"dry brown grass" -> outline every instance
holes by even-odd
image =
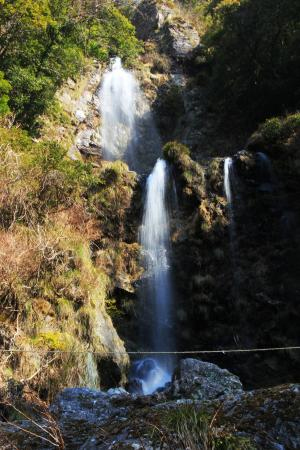
[[[13,230],[6,231],[0,230],[0,284],[9,287],[15,281],[21,279],[25,282],[37,272],[41,263],[41,255],[39,251],[38,244],[35,240],[33,234],[21,227],[17,227]]]
[[[65,208],[54,212],[49,215],[49,219],[55,223],[60,224],[65,227],[65,226],[69,227],[73,232],[78,233],[83,236],[88,240],[97,240],[100,236],[100,224],[98,220],[90,213],[87,210],[82,204],[75,204],[69,208]]]

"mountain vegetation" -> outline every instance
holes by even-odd
[[[102,62],[107,62],[110,57],[118,53],[127,63],[132,63],[141,49],[140,45],[134,34],[134,28],[123,14],[114,6],[113,2],[103,2],[98,6],[93,1],[81,2],[69,0],[45,0],[38,2],[31,0],[23,0],[15,1],[3,0],[0,11],[0,86],[1,104],[0,114],[7,113],[9,108],[14,115],[17,121],[27,128],[32,130],[36,124],[35,120],[50,105],[56,91],[68,77],[76,77],[81,73],[86,63],[87,58],[95,58]]]
[[[0,448],[14,449],[8,441],[18,425],[17,448],[39,448],[41,430],[47,441],[50,427],[55,448],[80,448],[91,448],[96,441],[117,449],[126,434],[129,448],[151,448],[158,444],[167,448],[233,449],[299,448],[298,387],[291,383],[299,382],[300,352],[292,348],[298,344],[300,272],[300,111],[300,0],[0,0],[0,413],[7,432],[0,427]],[[150,397],[140,397],[141,386],[136,386],[136,396],[122,390],[133,388],[128,379],[131,352],[150,350],[140,345],[138,325],[145,266],[139,238],[152,155],[166,159],[170,182],[166,184],[170,232],[170,278],[174,295],[173,324],[165,323],[176,338],[177,351],[289,347],[288,351],[201,355],[220,366],[188,358],[190,366],[186,373],[178,366],[168,387]],[[120,57],[124,68],[133,71],[132,88],[139,92],[134,133],[126,142],[126,155],[133,148],[144,159],[139,174],[122,160],[107,161],[103,156],[101,101],[98,88],[114,57]],[[228,201],[224,187],[224,158],[231,158],[232,203]],[[122,104],[116,114],[120,114],[120,141],[126,133],[126,108]],[[48,425],[35,434],[41,415]],[[23,425],[32,433],[25,443]],[[98,391],[123,386],[110,394]],[[145,321],[154,320],[149,312]]]

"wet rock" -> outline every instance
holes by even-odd
[[[136,378],[131,378],[128,384],[128,389],[130,393],[139,395],[143,395],[143,389],[142,382],[140,379]]]
[[[113,397],[116,396],[125,396],[130,394],[123,388],[121,387],[117,388],[112,388],[107,391],[107,393],[108,395]]]
[[[155,430],[163,430],[165,442],[164,448],[182,448],[176,442],[176,430],[166,427],[169,417],[184,414],[185,420],[189,421],[189,414],[194,418],[194,414],[206,417],[213,426],[210,430],[218,437],[218,430],[222,430],[222,436],[229,436],[234,448],[265,450],[283,449],[288,450],[300,449],[300,385],[288,385],[248,392],[244,392],[237,377],[213,364],[193,359],[185,359],[180,362],[173,385],[182,386],[180,397],[168,399],[166,395],[138,396],[129,394],[122,388],[110,390],[106,392],[84,388],[66,389],[60,393],[50,408],[50,412],[56,421],[56,431],[60,430],[66,449],[78,450],[139,449],[157,449],[161,443]],[[28,434],[11,424],[0,422],[0,447],[12,450],[13,446],[4,446],[10,441],[20,449],[34,449],[47,450],[54,447],[37,436],[48,437],[32,422],[24,420],[13,422],[17,426],[36,434]],[[201,390],[201,396],[190,397],[192,389]],[[247,446],[239,446],[239,440],[241,436],[249,442]],[[46,424],[42,418],[34,417],[41,426]]]
[[[59,422],[68,448],[80,448],[91,436],[95,435],[98,428],[103,424],[115,417],[127,413],[127,408],[119,406],[115,407],[110,401],[111,396],[106,393],[100,391],[84,388],[75,388],[71,389],[66,389],[60,393],[53,405],[51,407],[51,411],[55,416]]]
[[[214,364],[194,359],[188,358],[180,361],[179,366],[175,373],[171,389],[172,395],[178,398],[190,398],[204,400],[211,400],[222,397],[233,396],[243,391],[242,385],[238,377],[234,375],[227,370],[221,368]]]

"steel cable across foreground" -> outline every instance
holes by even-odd
[[[300,346],[291,346],[287,347],[274,347],[243,349],[229,349],[207,350],[174,351],[127,351],[121,352],[117,351],[103,352],[97,352],[90,350],[81,351],[63,350],[46,350],[15,349],[0,349],[0,353],[28,353],[45,354],[43,353],[52,354],[93,354],[105,356],[106,355],[174,355],[190,355],[213,354],[221,354],[244,353],[271,352],[279,351],[300,350]]]

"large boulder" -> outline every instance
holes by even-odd
[[[234,375],[227,370],[221,368],[214,364],[190,358],[187,358],[180,361],[178,368],[175,372],[171,388],[172,396],[179,398],[190,398],[199,400],[208,401],[221,398],[222,397],[235,396],[243,392],[243,387],[238,377]]]

